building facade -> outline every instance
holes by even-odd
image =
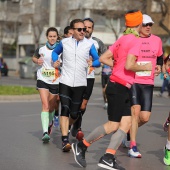
[[[11,44],[9,45],[15,44],[16,50],[14,61],[16,62],[16,67],[18,67],[17,63],[22,57],[29,56],[31,57],[34,51],[39,44],[43,44],[46,40],[45,33],[46,29],[50,26],[56,26],[62,35],[65,27],[69,24],[72,19],[79,18],[84,18],[89,17],[94,20],[95,24],[93,35],[94,36],[100,39],[107,45],[109,45],[115,42],[117,38],[121,35],[125,28],[124,13],[128,10],[136,8],[149,15],[153,18],[154,22],[153,30],[153,34],[160,36],[163,41],[167,52],[170,45],[170,12],[168,7],[170,6],[170,0],[126,0],[128,1],[120,0],[83,0],[85,1],[79,0],[34,0],[0,0],[0,42],[0,53],[6,54],[3,56],[5,57],[9,55],[2,51],[2,45]],[[166,12],[165,17],[163,12],[162,14],[160,2],[164,4],[163,8]],[[51,25],[50,22],[55,23],[55,25]],[[160,23],[162,24],[160,27]]]

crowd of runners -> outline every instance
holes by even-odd
[[[109,47],[106,47],[100,39],[92,36],[94,28],[94,22],[91,18],[77,19],[72,20],[69,26],[65,27],[63,36],[59,36],[57,28],[52,27],[48,28],[46,32],[47,42],[44,46],[37,48],[32,58],[33,62],[41,67],[37,70],[37,86],[40,96],[42,105],[41,118],[43,134],[42,141],[47,144],[50,140],[50,136],[53,126],[60,126],[61,133],[62,147],[62,152],[68,152],[72,149],[76,163],[82,167],[86,167],[86,162],[85,155],[88,147],[93,143],[108,134],[113,133],[111,137],[110,142],[105,152],[99,161],[98,166],[107,169],[120,170],[125,169],[117,164],[115,155],[118,148],[122,144],[129,149],[127,154],[131,157],[136,158],[141,158],[142,156],[137,147],[136,136],[139,127],[148,122],[151,114],[152,106],[152,101],[154,82],[154,77],[159,75],[162,71],[163,75],[170,74],[170,54],[163,61],[163,51],[161,39],[151,33],[151,29],[154,22],[150,16],[143,14],[138,10],[128,11],[125,15],[125,21],[126,29],[121,37]],[[85,137],[82,129],[83,117],[85,113],[88,102],[92,93],[95,80],[95,67],[102,67],[101,81],[104,104],[104,109],[107,109],[108,121],[97,127],[89,134]],[[170,118],[170,114],[164,124],[164,130],[169,132],[165,149],[165,155],[163,159],[166,165],[170,165],[170,130],[169,126]],[[71,144],[69,138],[70,135],[76,138],[77,142]],[[61,113],[59,113],[59,102],[61,105]]]

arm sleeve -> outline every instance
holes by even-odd
[[[162,43],[161,39],[158,40],[160,40],[158,53],[157,56],[158,54],[157,61],[157,65],[161,65],[162,67],[163,63],[163,52]]]
[[[98,67],[102,64],[99,62],[99,57],[95,47],[94,44],[91,46],[90,52],[90,56],[91,55],[93,59],[93,62],[92,66],[94,67]]]
[[[162,55],[158,57],[157,58],[157,65],[161,65],[162,67],[163,63],[163,55]]]
[[[59,57],[59,53],[60,55],[63,51],[63,45],[61,41],[60,42],[55,48],[52,53],[52,58],[53,62],[57,61]]]

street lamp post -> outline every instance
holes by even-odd
[[[4,26],[3,27],[4,24],[6,19],[6,15],[5,11],[6,7],[6,0],[0,0],[0,57],[4,56],[3,55],[3,34],[4,28],[3,30]]]
[[[2,40],[3,36],[2,35],[2,22],[0,22],[0,59],[2,57],[3,51],[2,42],[3,44]]]
[[[55,27],[56,25],[56,0],[51,0],[50,3],[50,10],[49,21],[49,25],[51,28],[51,26]]]

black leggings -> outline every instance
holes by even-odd
[[[83,99],[83,95],[86,88],[85,86],[73,87],[68,86],[64,84],[60,83],[59,86],[59,92],[61,104],[61,116],[65,116],[69,117],[69,115],[70,115],[72,119],[77,119],[79,110]]]
[[[151,112],[152,106],[153,90],[154,85],[153,87],[153,85],[141,84],[136,83],[132,85],[131,90],[132,95],[131,98],[132,105],[140,105],[141,107],[141,111],[147,111]]]

